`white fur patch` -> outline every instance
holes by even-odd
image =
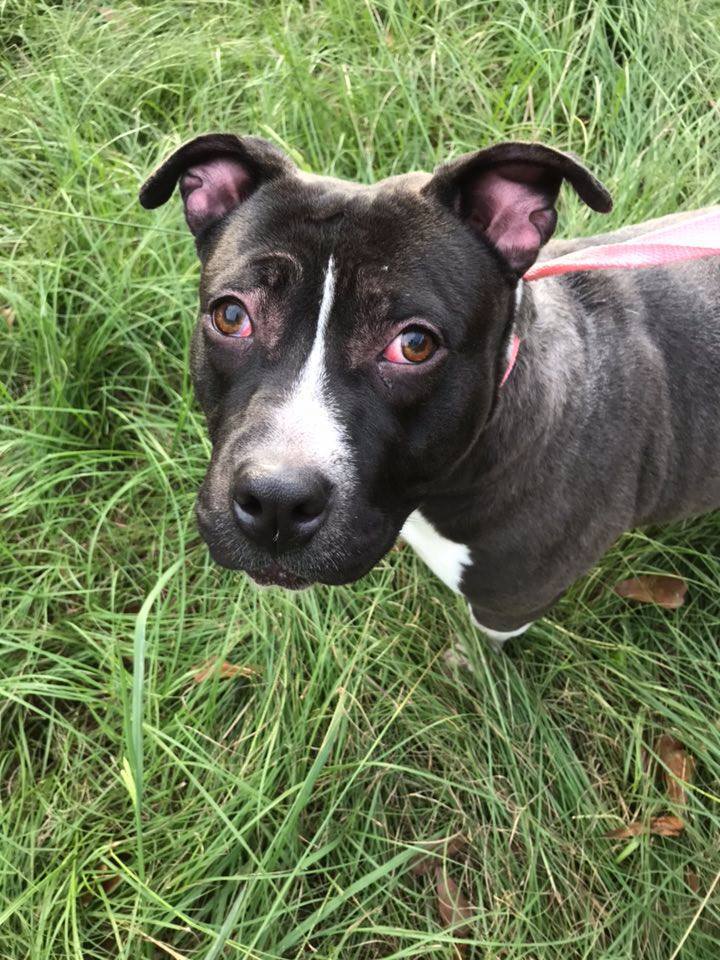
[[[524,288],[524,284],[522,280],[519,280],[514,291],[514,298],[515,302],[514,311],[516,317],[523,298]],[[513,361],[514,342],[516,327],[514,323],[507,345],[506,352],[506,364],[509,366]]]
[[[532,625],[532,621],[512,631],[500,631],[494,630],[483,625],[478,621],[474,615],[471,607],[469,607],[472,620],[477,627],[498,646],[500,646],[510,639],[523,634]]]
[[[347,466],[351,458],[347,437],[336,408],[328,394],[325,361],[326,333],[334,302],[336,276],[333,257],[330,256],[325,274],[316,330],[312,346],[304,365],[284,401],[273,414],[272,425],[261,450],[256,451],[258,462],[277,461],[284,464],[290,459],[309,464],[331,477],[338,479],[342,468]]]
[[[472,562],[468,545],[454,542],[441,535],[419,511],[414,511],[407,519],[401,531],[401,537],[409,544],[440,580],[453,590],[459,593],[463,570]]]
[[[515,311],[517,312],[522,302],[524,289],[524,285],[522,280],[519,280],[514,292],[515,298]]]
[[[414,550],[440,580],[457,593],[461,592],[460,586],[464,570],[471,562],[470,548],[466,545],[452,541],[440,534],[419,511],[414,511],[407,519],[401,531],[400,535]],[[522,634],[531,626],[531,622],[511,631],[498,631],[484,626],[477,621],[470,608],[471,617],[476,626],[498,647],[511,638]]]

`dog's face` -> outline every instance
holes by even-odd
[[[515,285],[555,226],[554,202],[563,176],[568,178],[587,202],[599,209],[608,201],[604,189],[573,158],[534,144],[503,144],[444,166],[432,178],[421,173],[390,179],[371,187],[301,174],[284,154],[259,139],[210,134],[190,142],[167,159],[145,184],[140,198],[147,207],[167,200],[177,180],[202,264],[199,319],[193,342],[192,371],[196,391],[206,415],[214,452],[196,504],[200,529],[216,562],[248,572],[259,582],[299,588],[315,581],[337,584],[361,578],[391,548],[405,519],[429,491],[439,486],[477,440],[493,406],[511,332]]]

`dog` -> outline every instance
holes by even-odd
[[[677,215],[578,241],[551,241],[557,218],[555,203],[564,180],[591,210],[608,213],[613,203],[605,186],[574,156],[537,143],[503,142],[447,162],[433,172],[394,176],[370,186],[300,171],[286,154],[264,139],[217,133],[196,137],[172,153],[146,180],[139,195],[145,209],[164,204],[178,186],[201,263],[199,318],[191,346],[191,373],[212,441],[212,457],[197,499],[198,525],[215,561],[265,584],[291,588],[352,582],[368,573],[401,535],[446,585],[466,597],[476,624],[495,642],[523,633],[630,527],[685,518],[720,507],[720,257],[642,270],[566,274],[529,285],[521,277],[536,260],[630,237],[675,222]]]

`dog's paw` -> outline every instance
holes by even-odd
[[[470,660],[467,655],[467,650],[463,641],[459,639],[455,639],[445,650],[442,655],[443,662],[446,668],[451,671],[461,669],[472,670],[472,665]]]

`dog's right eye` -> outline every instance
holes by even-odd
[[[253,326],[247,311],[241,303],[235,300],[224,300],[219,302],[212,309],[212,319],[213,325],[218,332],[225,336],[237,338],[247,338],[253,333]]]

